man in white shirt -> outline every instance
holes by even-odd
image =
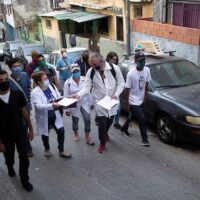
[[[129,103],[130,107],[130,111],[132,112],[132,116],[138,120],[140,132],[141,132],[142,140],[142,145],[145,146],[149,146],[149,145],[146,126],[144,113],[142,107],[146,94],[148,83],[151,79],[150,71],[149,68],[145,67],[145,57],[143,53],[140,52],[136,53],[135,58],[136,68],[133,69],[127,74],[126,85],[128,95],[127,100],[127,106]],[[128,131],[126,130],[121,130],[124,131]]]
[[[108,141],[108,131],[113,121],[113,119],[116,114],[118,109],[118,105],[115,106],[110,109],[112,110],[107,110],[101,106],[97,104],[100,100],[101,100],[106,96],[108,96],[113,99],[118,99],[120,95],[124,88],[124,79],[121,72],[120,68],[116,65],[113,64],[113,67],[107,62],[103,59],[103,56],[97,53],[94,53],[90,55],[90,59],[89,61],[92,67],[88,70],[84,84],[83,88],[75,95],[74,94],[74,98],[79,98],[90,92],[92,88],[92,92],[94,99],[94,104],[97,116],[97,120],[99,125],[98,129],[99,135],[100,145],[98,149],[98,153],[103,153],[105,149],[106,141]]]

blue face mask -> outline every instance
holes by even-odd
[[[12,68],[12,72],[18,74],[20,74],[22,72],[22,68],[20,66],[18,67]]]
[[[72,77],[75,78],[80,78],[81,74],[80,72],[74,72],[76,73],[72,73]]]

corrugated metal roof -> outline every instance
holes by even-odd
[[[55,17],[56,15],[60,15],[69,13],[73,13],[72,12],[64,10],[60,11],[54,11],[42,14],[41,14],[38,16],[45,17]]]
[[[73,19],[83,16],[84,16],[89,14],[86,12],[77,12],[75,13],[71,13],[59,14],[54,17],[58,20],[60,20]]]
[[[79,23],[93,20],[98,19],[105,17],[107,17],[107,15],[91,13],[88,15],[83,16],[73,19],[72,20]]]

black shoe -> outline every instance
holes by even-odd
[[[124,136],[126,137],[130,137],[131,136],[129,132],[127,131],[129,130],[121,130]]]
[[[142,146],[147,147],[151,146],[150,145],[148,141],[144,141],[142,144]]]
[[[16,175],[15,171],[13,167],[8,167],[8,173],[10,177],[14,177]]]
[[[22,182],[22,184],[25,190],[29,192],[33,190],[33,186],[30,182],[26,181],[28,182]]]
[[[118,129],[121,129],[123,127],[118,123],[114,123],[114,125],[113,126]]]

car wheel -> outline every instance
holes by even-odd
[[[159,136],[162,142],[163,141],[164,143],[171,144],[175,144],[177,141],[177,137],[175,132],[174,123],[170,117],[168,115],[164,114],[160,114],[157,118],[156,125],[157,131]]]

